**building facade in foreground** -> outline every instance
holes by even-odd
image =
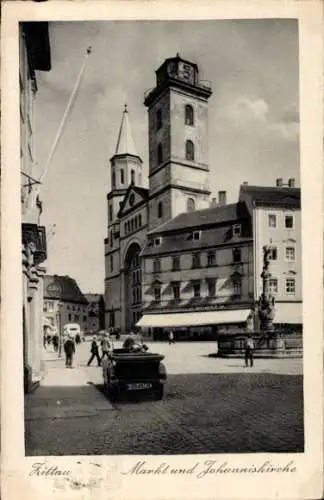
[[[178,336],[205,338],[223,333],[244,331],[247,320],[261,292],[262,246],[269,243],[277,247],[277,260],[273,251],[274,276],[271,286],[278,285],[277,298],[282,302],[280,326],[289,325],[293,318],[295,328],[301,306],[300,206],[300,191],[289,180],[289,186],[255,187],[242,185],[237,203],[227,204],[225,191],[219,191],[218,198],[210,198],[210,175],[208,159],[208,101],[212,94],[211,86],[200,81],[198,67],[178,56],[167,59],[156,72],[156,86],[146,94],[144,102],[148,110],[149,168],[149,189],[143,188],[142,161],[135,147],[131,132],[128,109],[124,110],[115,153],[110,161],[111,189],[107,196],[108,208],[108,235],[105,241],[105,287],[106,327],[128,330],[140,325],[144,332],[157,338],[165,337],[171,327]],[[274,228],[266,224],[273,224],[274,214],[278,225]],[[291,216],[292,212],[294,221],[291,227]],[[254,327],[258,328],[256,318]]]
[[[41,356],[43,341],[43,284],[45,272],[43,265],[47,257],[46,238],[45,227],[40,224],[40,216],[42,209],[42,205],[35,193],[41,173],[40,167],[36,165],[34,143],[36,133],[34,121],[34,109],[37,92],[36,71],[49,71],[51,67],[51,59],[48,26],[48,22],[25,22],[19,24],[19,51],[20,57],[19,66],[20,110],[20,147],[21,169],[21,199],[22,221],[22,275],[23,297],[22,311],[23,317],[24,365],[24,386],[26,393],[39,383],[41,376]]]

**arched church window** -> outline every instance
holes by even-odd
[[[135,172],[132,168],[131,173],[131,184],[135,184]]]
[[[115,188],[116,186],[116,174],[114,170],[112,173],[112,187]]]
[[[191,140],[187,140],[185,145],[186,155],[186,159],[192,161],[194,160],[194,144]]]
[[[162,145],[160,142],[157,147],[157,163],[158,165],[162,163],[163,161],[163,152]]]
[[[187,211],[190,212],[194,211],[195,209],[195,200],[192,198],[188,198],[187,203]]]
[[[164,203],[160,202],[158,204],[158,218],[164,217],[163,216],[163,204]]]
[[[194,111],[192,106],[190,105],[186,105],[185,108],[185,124],[188,125],[194,125]]]
[[[124,184],[124,171],[122,168],[120,172],[121,180],[121,184]]]

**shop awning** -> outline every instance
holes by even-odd
[[[144,314],[135,326],[141,327],[184,327],[222,324],[235,323],[241,323],[246,321],[250,311],[249,309],[241,309],[237,310],[230,310],[197,312],[162,314]]]
[[[275,306],[275,310],[274,323],[277,324],[302,324],[303,321],[302,316],[302,303],[281,303],[277,302]]]

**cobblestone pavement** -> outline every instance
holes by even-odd
[[[251,369],[244,369],[240,360],[228,360],[208,359],[216,366],[219,361],[217,373],[171,373],[177,371],[177,358],[180,351],[195,353],[186,355],[188,364],[188,358],[197,356],[197,348],[191,351],[185,344],[173,346],[166,345],[153,351],[177,347],[178,353],[173,349],[171,356],[166,355],[166,365],[170,374],[165,389],[165,399],[157,402],[142,398],[138,401],[124,400],[112,406],[101,391],[101,369],[96,367],[85,367],[89,346],[85,345],[79,351],[77,363],[80,367],[73,370],[64,370],[63,361],[48,360],[47,365],[51,370],[52,383],[45,383],[34,393],[26,397],[26,455],[161,454],[276,452],[303,452],[303,407],[302,376],[294,374],[302,367],[291,360],[260,360],[263,364]],[[202,354],[196,368],[207,359]],[[65,383],[65,377],[71,381]]]

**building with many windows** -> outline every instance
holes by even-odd
[[[45,227],[40,224],[40,217],[42,210],[42,204],[37,196],[35,191],[39,184],[38,180],[41,174],[39,167],[35,159],[35,139],[36,133],[34,119],[34,108],[38,89],[37,82],[37,71],[49,71],[51,67],[51,59],[48,22],[24,22],[19,24],[19,45],[20,137],[21,181],[22,243],[22,278],[23,294],[22,315],[23,319],[24,387],[25,393],[36,387],[41,379],[41,355],[43,343],[43,283],[46,270],[43,266],[47,256],[46,238]]]
[[[271,293],[275,298],[276,304],[274,321],[277,328],[286,330],[300,331],[302,322],[302,298],[301,235],[301,198],[300,189],[295,186],[295,180],[290,178],[285,185],[282,179],[277,179],[275,187],[264,187],[241,185],[239,199],[246,204],[252,219],[254,246],[253,252],[254,270],[254,287],[256,300],[260,295],[262,290],[261,274],[263,258],[262,249],[265,244],[271,248],[271,275],[269,283]]]
[[[210,175],[208,159],[208,101],[212,94],[210,85],[200,81],[198,66],[177,56],[165,61],[156,72],[156,86],[145,94],[144,103],[148,111],[149,166],[149,189],[142,187],[142,161],[135,148],[130,126],[128,109],[124,110],[115,153],[110,161],[111,189],[107,196],[108,208],[108,235],[105,241],[105,290],[106,326],[128,331],[138,325],[145,332],[162,338],[171,327],[178,335],[197,337],[215,336],[219,333],[238,332],[244,329],[248,318],[261,293],[262,245],[273,245],[273,275],[270,282],[280,305],[278,315],[280,328],[286,324],[301,325],[300,191],[291,179],[286,187],[281,182],[270,188],[242,185],[237,203],[227,204],[225,191],[219,191],[218,198],[210,198]]]
[[[43,308],[44,320],[44,325],[49,325],[51,329],[62,335],[65,324],[72,323],[79,324],[82,332],[85,332],[88,322],[88,302],[75,280],[68,276],[46,275],[44,285],[44,304]]]

